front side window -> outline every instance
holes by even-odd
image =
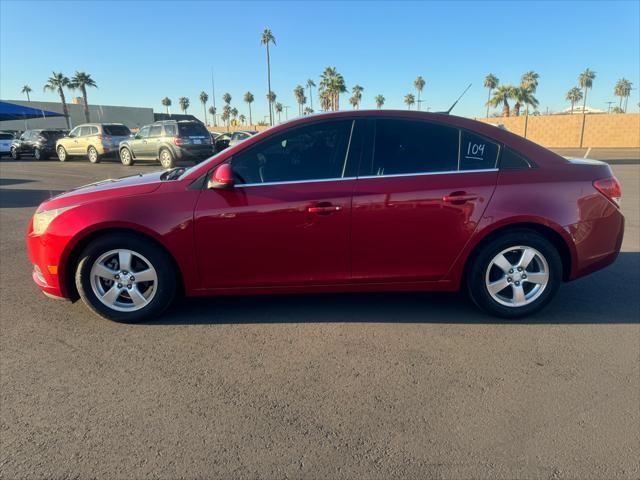
[[[69,132],[69,137],[76,137],[80,135],[80,132],[81,128],[79,127],[75,127],[77,128],[72,129],[70,133]]]
[[[500,147],[495,143],[488,140],[484,137],[468,131],[461,131],[461,140],[459,170],[465,171],[468,170],[491,169],[496,168]]]
[[[147,138],[149,134],[150,127],[146,126],[142,128],[141,128],[137,135],[136,134],[136,138]]]
[[[346,159],[347,148],[353,124],[352,119],[319,123],[294,129],[274,136],[234,156],[232,163],[235,179],[238,184],[258,184],[262,183],[333,179],[342,177]]]
[[[459,131],[455,128],[428,122],[400,119],[384,119],[376,121],[376,129],[373,159],[369,175],[377,176],[454,171],[458,169],[458,163]]]

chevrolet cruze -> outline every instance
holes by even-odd
[[[615,261],[622,243],[624,220],[619,207],[621,188],[607,164],[598,161],[566,159],[512,133],[468,119],[442,114],[400,111],[356,111],[304,117],[267,130],[195,166],[99,182],[59,195],[40,205],[28,227],[28,248],[36,284],[49,296],[83,300],[95,313],[114,321],[135,322],[161,315],[179,291],[189,296],[275,293],[383,291],[452,291],[464,289],[476,305],[488,313],[512,319],[534,313],[549,303],[561,284],[602,268]]]

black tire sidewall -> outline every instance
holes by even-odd
[[[154,318],[162,314],[171,303],[175,295],[177,283],[175,270],[172,262],[167,253],[152,241],[134,234],[118,233],[100,237],[88,245],[82,253],[76,269],[75,281],[78,292],[84,303],[93,311],[100,316],[113,321],[125,323],[136,323]],[[122,312],[110,309],[99,300],[93,291],[91,284],[90,272],[93,264],[98,257],[108,251],[120,248],[126,248],[141,254],[151,262],[158,275],[158,284],[154,297],[148,305],[139,310],[131,312]]]
[[[487,243],[476,251],[467,271],[466,281],[468,293],[475,304],[487,313],[508,319],[515,319],[530,315],[544,308],[553,299],[562,281],[562,263],[559,253],[553,244],[542,235],[532,230],[514,230],[503,234]],[[506,249],[518,245],[532,247],[539,251],[546,259],[549,269],[549,280],[542,295],[532,303],[521,307],[508,307],[497,302],[493,299],[486,288],[485,275],[488,265],[497,254]]]

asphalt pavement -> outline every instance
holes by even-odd
[[[623,208],[627,222],[622,254],[612,267],[563,286],[552,305],[540,314],[520,322],[499,321],[480,313],[460,294],[364,294],[239,297],[179,301],[160,321],[138,325],[115,324],[94,316],[80,301],[74,304],[47,299],[33,283],[25,246],[25,228],[38,203],[53,194],[97,180],[150,170],[159,166],[139,165],[127,169],[116,163],[0,161],[0,478],[294,478],[439,479],[444,478],[639,479],[640,468],[640,158],[612,165],[623,186]]]

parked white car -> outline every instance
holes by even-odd
[[[10,153],[12,141],[14,140],[13,134],[6,132],[0,132],[0,155],[9,155]]]

